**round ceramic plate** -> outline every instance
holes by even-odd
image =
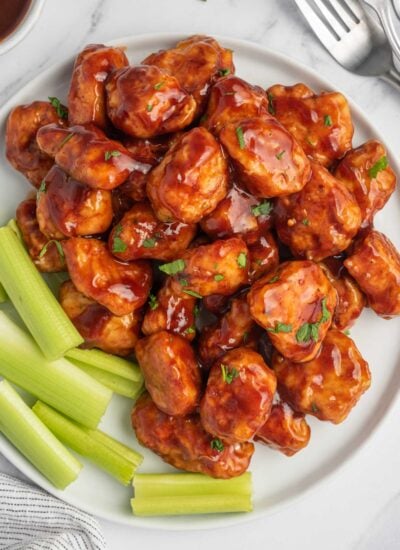
[[[187,529],[210,528],[240,522],[268,514],[293,501],[337,471],[371,436],[394,401],[400,380],[400,372],[397,368],[400,356],[400,319],[388,321],[379,318],[370,311],[365,310],[351,334],[372,369],[372,386],[342,425],[337,426],[310,418],[312,436],[309,446],[291,459],[262,445],[257,446],[250,468],[253,475],[254,497],[254,511],[249,514],[241,514],[152,518],[137,518],[132,516],[130,508],[132,489],[123,487],[106,474],[87,462],[77,481],[62,492],[55,489],[4,439],[0,437],[0,450],[14,465],[35,482],[60,498],[89,512],[110,520],[135,526],[169,529]],[[73,59],[44,72],[17,94],[0,110],[2,161],[0,168],[0,224],[14,216],[16,207],[31,189],[23,177],[12,169],[4,159],[4,134],[6,117],[12,107],[38,99],[46,100],[50,95],[66,100]],[[252,83],[267,87],[275,83],[291,84],[302,81],[317,91],[334,89],[334,85],[324,81],[315,73],[284,56],[250,43],[229,38],[217,37],[225,47],[233,49],[237,75]],[[139,447],[130,425],[131,401],[115,395],[101,425],[102,429],[129,445],[139,449],[146,456],[139,472],[163,472],[172,470],[155,455]],[[171,46],[184,36],[157,34],[117,40],[113,43],[126,46],[128,56],[132,64],[137,64],[150,52]],[[396,193],[386,207],[376,218],[376,227],[386,233],[400,248],[400,198]],[[357,145],[370,138],[385,139],[369,124],[367,116],[351,103],[353,118],[356,130],[353,144]],[[400,173],[393,154],[389,153],[392,165]]]

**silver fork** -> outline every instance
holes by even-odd
[[[375,76],[384,80],[400,90],[400,73],[396,70],[393,60],[392,50],[388,41],[378,25],[364,12],[356,0],[294,0],[314,32],[328,51],[343,67],[352,72],[366,76]]]

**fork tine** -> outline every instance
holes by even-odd
[[[360,21],[364,19],[365,18],[365,14],[360,6],[359,2],[355,0],[342,0],[342,3],[346,5],[347,9],[354,15],[354,17]]]
[[[305,17],[309,23],[312,29],[317,36],[326,48],[328,49],[334,46],[337,42],[337,38],[321,19],[307,1],[308,0],[295,0],[298,7]]]
[[[346,26],[348,30],[351,30],[357,23],[349,14],[343,7],[338,0],[325,0],[325,4],[327,4],[336,15],[337,18]]]
[[[325,18],[328,24],[330,25],[337,35],[338,40],[343,33],[344,28],[333,15],[331,11],[326,6],[323,0],[313,0],[315,5],[317,6],[321,13]]]

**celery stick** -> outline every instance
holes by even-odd
[[[139,453],[135,451],[131,448],[116,440],[107,434],[99,430],[94,430],[87,428],[83,428],[84,430],[91,438],[104,445],[123,457],[137,467],[143,462],[144,457]]]
[[[164,496],[133,498],[131,502],[133,513],[138,516],[162,516],[217,513],[238,512],[250,512],[252,509],[251,496],[238,494],[217,494],[213,495],[203,494],[204,495],[184,496]]]
[[[58,488],[63,489],[76,479],[82,467],[78,460],[65,448],[44,424],[40,421],[6,380],[1,380],[0,385],[0,430],[36,468]]]
[[[104,445],[90,436],[80,425],[68,419],[50,407],[39,401],[33,407],[33,411],[52,432],[61,441],[79,454],[87,458],[113,476],[124,485],[128,485],[132,479],[136,468],[131,462],[110,448]]]
[[[0,375],[24,389],[28,392],[86,426],[93,428],[97,426],[111,399],[113,393],[97,381],[63,358],[52,362],[46,360],[31,336],[26,333],[7,317],[5,313],[0,310]]]
[[[81,344],[83,340],[46,284],[14,231],[8,227],[1,227],[0,232],[0,281],[18,312],[47,359],[56,359],[62,357],[66,351]]]
[[[87,365],[94,367],[130,380],[138,382],[143,380],[143,377],[139,367],[137,364],[122,358],[104,352],[96,349],[85,350],[81,349],[71,349],[65,355],[73,362],[78,361]]]
[[[8,227],[14,232],[21,242],[23,242],[23,239],[22,234],[16,221],[16,220],[12,218],[12,220],[11,218],[7,224],[7,228]]]
[[[142,498],[162,496],[179,496],[214,495],[251,495],[251,472],[246,472],[240,476],[230,479],[217,479],[201,474],[192,473],[164,474],[135,474],[133,482],[135,494],[135,498]]]
[[[7,293],[6,292],[4,288],[0,282],[0,303],[3,303],[7,301],[8,299]]]
[[[138,396],[143,386],[142,382],[133,382],[133,381],[91,366],[76,360],[70,359],[75,365],[102,384],[111,389],[114,393],[134,399]]]

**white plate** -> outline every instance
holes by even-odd
[[[372,369],[372,386],[344,423],[337,426],[309,418],[313,433],[309,446],[294,457],[289,458],[258,444],[250,469],[253,473],[254,495],[254,512],[248,514],[155,518],[137,518],[132,516],[130,509],[131,488],[124,488],[103,472],[87,463],[77,481],[63,492],[57,491],[4,439],[0,437],[0,450],[14,465],[35,482],[62,499],[89,512],[110,520],[135,526],[180,530],[216,527],[244,521],[268,514],[296,499],[338,470],[371,436],[393,403],[399,386],[400,372],[397,368],[400,356],[400,319],[384,321],[366,309],[351,334]],[[234,50],[234,59],[238,75],[252,83],[266,87],[275,83],[289,84],[302,81],[315,90],[334,89],[334,85],[324,81],[315,73],[284,56],[247,42],[220,37],[221,44]],[[0,111],[2,159],[4,155],[4,124],[9,110],[16,105],[55,95],[65,100],[71,73],[72,59],[43,73],[12,98]],[[0,167],[0,224],[13,217],[17,203],[23,199],[30,188],[21,176],[4,161]],[[130,423],[131,401],[115,396],[101,425],[103,429],[124,442],[138,448]],[[128,57],[134,65],[151,52],[175,44],[183,35],[157,34],[117,40],[113,43],[126,45]],[[385,232],[400,248],[400,197],[396,194],[376,220],[377,228]],[[365,114],[351,103],[353,118],[357,130],[354,141],[356,145],[370,138],[384,139],[370,124]],[[161,472],[173,470],[152,453],[140,448],[146,457],[140,472]],[[393,167],[400,173],[393,154],[389,153]]]

